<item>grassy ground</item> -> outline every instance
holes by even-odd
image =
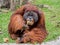
[[[51,10],[53,11],[51,11],[45,8],[41,9],[44,11],[46,22],[45,20],[46,24],[46,28],[49,34],[46,39],[45,41],[49,41],[53,39],[54,39],[60,35],[60,0],[36,0],[34,3],[38,5],[42,4],[46,4],[52,7],[52,9]],[[7,38],[6,37],[10,39],[10,41],[9,39],[9,42],[15,42],[12,40],[10,38],[7,30],[8,30],[8,25],[11,14],[11,12],[7,12],[9,13],[0,13],[0,29],[2,33],[3,31],[3,34],[0,34],[0,42],[3,43],[3,41],[4,43],[3,38]]]

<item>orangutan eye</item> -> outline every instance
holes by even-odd
[[[32,20],[34,19],[30,16],[26,19],[28,20]]]

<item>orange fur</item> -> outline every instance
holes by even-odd
[[[33,43],[35,42],[39,42],[39,43],[43,42],[47,35],[46,27],[45,26],[45,22],[44,13],[35,6],[30,4],[25,4],[27,5],[24,5],[14,12],[10,20],[9,27],[8,26],[10,35],[13,39],[17,37],[18,36],[13,33],[17,31],[17,29],[21,29],[23,27],[24,21],[22,16],[23,16],[25,12],[30,11],[34,11],[38,14],[39,18],[39,20],[36,26],[35,26],[30,30],[32,31],[26,30],[25,31],[25,32],[21,40],[20,41],[20,42],[24,42],[25,43],[29,41]]]

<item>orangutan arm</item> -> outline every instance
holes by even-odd
[[[8,26],[8,30],[11,38],[14,39],[18,36],[15,34],[18,30],[21,30],[25,22],[24,21],[21,15],[16,14],[16,15],[11,16],[10,22]]]
[[[47,31],[46,33],[43,29],[35,28],[33,29],[32,30],[32,31],[27,32],[29,33],[25,33],[22,39],[22,42],[26,43],[26,42],[30,41],[29,42],[33,43],[38,42],[39,43],[43,42],[46,37],[47,33]]]
[[[43,12],[41,11],[39,11],[39,19],[37,27],[38,27],[41,28],[39,27],[46,29],[45,24],[45,17]]]

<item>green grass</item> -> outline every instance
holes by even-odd
[[[11,14],[11,12],[6,13],[2,13],[1,11],[0,16],[0,27],[2,34],[0,34],[0,40],[1,44],[3,41],[4,43],[3,38],[11,38],[9,37],[8,30],[8,25]],[[9,41],[10,42],[14,42],[10,39]]]
[[[49,34],[48,35],[45,41],[48,41],[56,39],[59,35],[60,37],[60,23],[58,24],[59,26],[56,26],[58,22],[60,22],[60,0],[36,0],[34,3],[38,5],[42,4],[46,4],[52,7],[52,11],[49,10],[44,8],[42,9],[44,12],[45,16],[46,28]],[[8,25],[11,14],[11,12],[7,12],[9,13],[0,13],[0,28],[3,33],[4,34],[0,34],[0,42],[3,43],[3,41],[4,43],[3,38],[7,38],[6,37],[10,39],[10,41],[9,39],[9,42],[15,42],[12,40],[10,38],[7,30],[8,30]],[[53,17],[54,15],[55,17]],[[53,14],[53,12],[54,12],[54,13]],[[55,15],[56,15],[57,16],[55,16]]]

